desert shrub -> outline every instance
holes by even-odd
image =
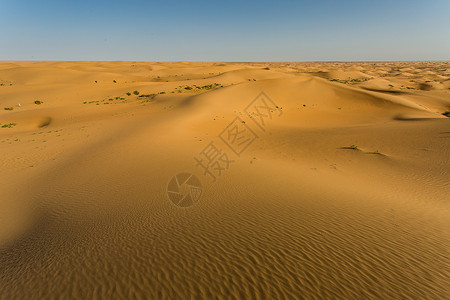
[[[5,128],[11,128],[17,125],[14,123],[8,123],[10,124],[5,124],[0,127]]]
[[[144,97],[148,98],[152,98],[152,99],[157,95],[155,94],[142,94],[138,97],[140,98],[144,98]]]

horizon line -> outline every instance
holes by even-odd
[[[350,63],[385,62],[450,62],[450,58],[449,60],[303,60],[305,61],[299,60],[285,60],[287,61],[279,60],[255,61],[222,61],[218,60],[216,61],[210,60],[205,61],[195,60],[153,60],[155,61],[149,60],[0,60],[0,62],[141,62],[164,63]]]

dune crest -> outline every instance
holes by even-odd
[[[196,299],[336,298],[341,299],[450,299],[449,279],[450,211],[449,201],[450,98],[448,62],[353,63],[315,63],[65,62],[0,62],[0,248],[0,299],[62,298],[81,299],[100,298],[183,299],[188,295]],[[212,144],[219,150],[223,170],[211,168],[214,178],[201,166]],[[246,130],[249,135],[232,144],[233,129]],[[168,196],[168,186],[174,197]]]

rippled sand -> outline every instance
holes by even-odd
[[[450,120],[442,114],[450,110],[450,62],[354,63],[181,63],[105,62],[1,62],[0,72],[0,299],[92,299],[283,299],[450,299],[450,211],[449,194]],[[183,208],[173,205],[167,194],[167,186],[173,176],[183,172],[193,174],[202,183],[201,195],[194,205]],[[238,156],[220,138],[237,115],[240,128],[250,128],[256,138]],[[230,164],[213,179],[195,161],[211,142],[227,155]],[[259,107],[266,117],[261,127],[246,114],[262,91],[271,107]]]

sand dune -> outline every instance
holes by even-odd
[[[450,110],[449,62],[348,63],[229,63],[63,62],[2,62],[0,66],[0,179],[0,299],[92,298],[185,299],[446,299],[450,297],[450,216],[449,196],[450,119],[442,114]],[[167,186],[172,177],[181,172],[193,173],[202,183],[201,198],[191,207],[179,208],[168,199]],[[233,162],[213,181],[193,160],[212,142],[219,146]],[[226,146],[220,136],[236,116],[240,126],[248,126],[257,137],[239,156]],[[246,112],[253,109],[252,102],[262,91],[273,103],[270,109],[259,107],[268,116],[261,128]]]

